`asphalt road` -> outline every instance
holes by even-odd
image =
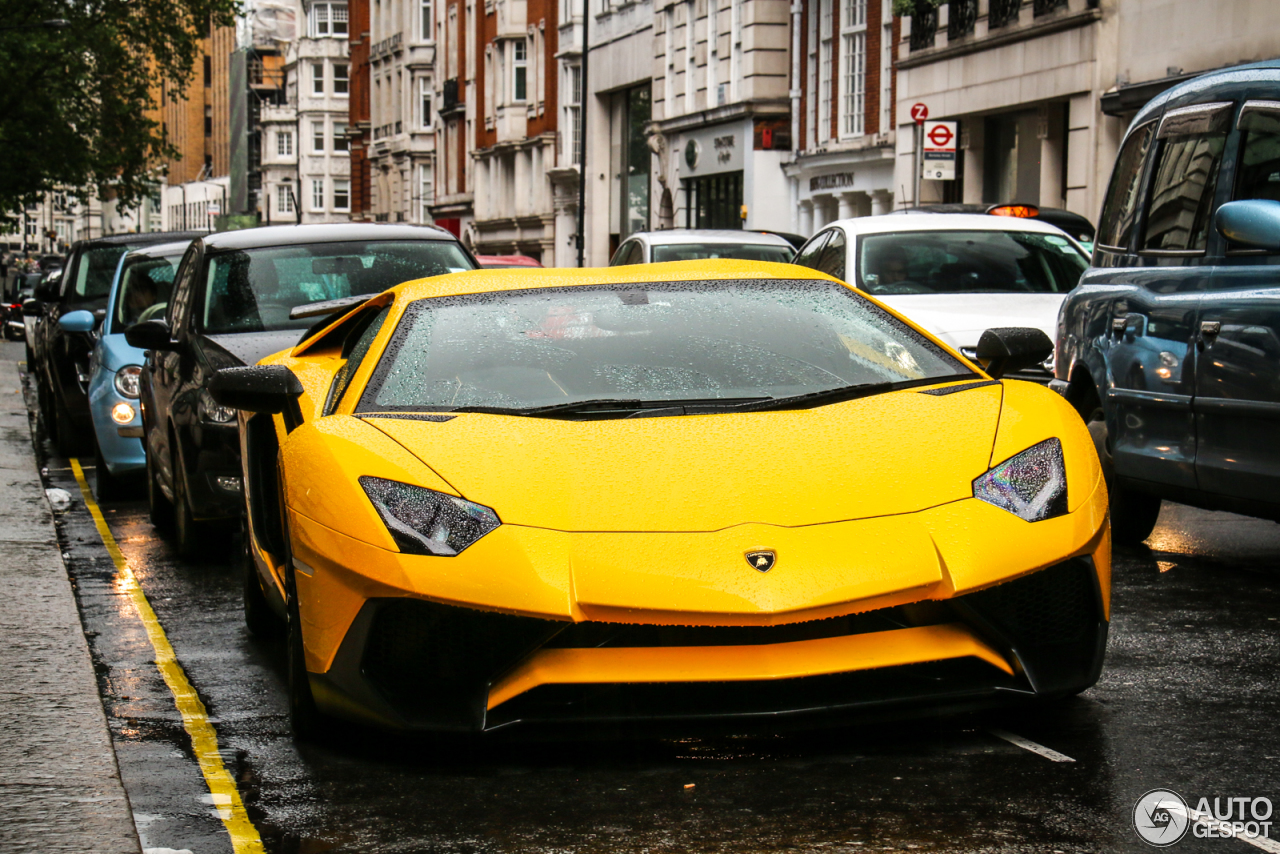
[[[204,560],[183,562],[154,530],[140,501],[106,505],[104,516],[217,728],[219,748],[268,852],[857,852],[881,850],[1016,852],[1146,851],[1130,823],[1135,801],[1148,790],[1168,787],[1190,800],[1264,796],[1280,804],[1276,634],[1280,608],[1280,524],[1168,505],[1148,547],[1117,550],[1110,647],[1101,682],[1082,696],[1042,709],[791,734],[644,736],[612,741],[520,741],[458,744],[358,733],[339,746],[296,745],[287,722],[282,644],[252,639],[242,625],[240,583],[229,558],[232,535],[218,537]],[[124,780],[146,848],[184,849],[199,854],[233,850],[210,794],[139,619],[85,506],[68,464],[37,439],[48,485],[67,489],[77,500],[57,518]],[[1248,853],[1257,849],[1242,840],[1188,836],[1174,850]]]

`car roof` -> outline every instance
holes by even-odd
[[[209,235],[208,231],[187,231],[183,232],[146,232],[109,235],[77,241],[73,246],[71,250],[81,247],[91,248],[101,246],[126,245],[133,245],[139,247],[184,239],[188,241]]]
[[[884,215],[861,217],[835,221],[824,227],[839,226],[853,235],[913,231],[1017,231],[1061,235],[1061,229],[1046,222],[1027,218],[996,216],[985,214],[955,213],[957,214],[907,216],[895,215]]]
[[[191,244],[192,240],[182,240],[150,245],[129,251],[128,257],[149,257],[156,258],[174,255],[182,255]]]
[[[1162,113],[1165,109],[1222,100],[1239,100],[1247,98],[1274,98],[1275,88],[1280,81],[1280,58],[1208,72],[1179,84],[1154,97],[1136,114],[1130,125],[1130,130]]]
[[[636,232],[630,236],[642,239],[651,244],[709,243],[791,246],[784,238],[772,233],[723,229],[668,229],[657,231]]]
[[[561,268],[483,269],[449,274],[407,282],[391,289],[391,293],[413,300],[426,298],[518,290],[626,284],[663,284],[682,281],[691,282],[725,280],[815,280],[839,282],[826,274],[795,264],[717,259],[695,260],[593,268]]]
[[[435,226],[383,223],[337,223],[333,224],[304,224],[269,226],[211,234],[203,237],[202,242],[208,250],[217,251],[322,243],[369,240],[431,240],[459,243],[452,233]]]

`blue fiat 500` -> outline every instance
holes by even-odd
[[[97,497],[101,502],[122,497],[133,479],[138,481],[146,466],[141,415],[138,401],[144,352],[126,343],[124,330],[138,322],[162,316],[167,308],[176,269],[190,242],[184,241],[151,246],[128,253],[120,258],[90,360],[87,392],[94,429]],[[63,315],[58,322],[66,332],[93,333],[99,319],[91,312],[82,310]]]

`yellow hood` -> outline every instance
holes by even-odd
[[[798,526],[907,513],[972,496],[971,481],[987,470],[1000,411],[1001,386],[995,385],[949,395],[930,395],[911,389],[807,410],[594,421],[575,421],[465,413],[442,423],[366,415],[366,420],[417,456],[466,498],[494,508],[504,523],[566,531],[703,532],[749,523]]]

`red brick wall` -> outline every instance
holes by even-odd
[[[864,88],[865,93],[864,106],[864,130],[869,133],[879,132],[880,93],[881,80],[880,76],[882,39],[882,4],[876,0],[869,0],[867,10],[866,69]]]

